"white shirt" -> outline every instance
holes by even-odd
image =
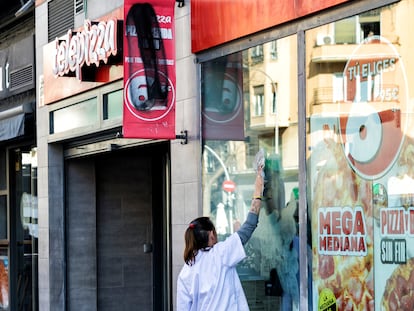
[[[177,311],[249,311],[248,304],[236,270],[236,265],[246,257],[245,251],[238,234],[234,233],[224,241],[216,243],[209,251],[199,251],[192,266],[185,264],[178,277],[177,284]]]

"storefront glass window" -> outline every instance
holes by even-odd
[[[76,104],[53,111],[50,114],[50,120],[51,118],[50,127],[50,134],[60,133],[66,131],[74,129],[83,127],[96,125],[98,121],[98,113],[97,98],[95,97]]]
[[[203,148],[203,214],[213,219],[220,239],[224,239],[236,231],[246,218],[251,202],[255,177],[254,160],[256,153],[262,148],[265,153],[265,189],[258,227],[246,246],[247,258],[237,267],[251,310],[278,310],[283,305],[286,310],[298,310],[299,293],[298,278],[299,269],[297,244],[298,238],[297,210],[298,206],[298,153],[297,42],[296,36],[290,36],[236,53],[202,63],[202,116]]]
[[[325,300],[324,310],[412,310],[414,306],[414,296],[412,292],[414,277],[414,177],[413,97],[414,65],[412,58],[412,38],[414,1],[408,0],[306,31],[306,85],[307,129],[308,203],[312,236],[313,292],[314,310],[319,310]],[[332,39],[324,41],[320,37],[328,37]]]
[[[11,300],[10,309],[17,310],[37,310],[38,292],[37,284],[38,278],[38,206],[37,183],[37,147],[29,149],[16,149],[14,152],[14,177],[15,189],[12,200],[12,214],[15,220],[11,229],[13,232],[11,242],[13,245],[10,249],[10,267],[11,275],[10,298]],[[13,284],[14,280],[27,285],[14,288]]]
[[[118,90],[103,95],[103,119],[105,120],[109,120],[122,117],[123,107],[123,90]]]

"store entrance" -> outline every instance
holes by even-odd
[[[168,238],[167,203],[167,144],[160,147],[152,147],[130,148],[96,156],[67,161],[67,214],[66,225],[67,229],[68,295],[70,311],[82,306],[89,306],[101,311],[158,310],[164,309],[168,295],[168,251],[166,246]]]
[[[99,271],[98,276],[98,310],[131,310],[135,306],[140,306],[140,310],[151,310],[153,301],[152,291],[153,283],[153,273],[152,268],[153,256],[152,249],[153,245],[152,226],[153,215],[151,194],[152,190],[151,184],[152,176],[150,158],[123,153],[101,158],[96,162],[97,202],[97,259]],[[120,305],[128,305],[125,309],[119,308]]]
[[[9,309],[6,304],[4,294],[2,303],[4,310],[17,310],[34,311],[38,310],[38,289],[37,285],[38,281],[38,255],[37,192],[37,168],[36,149],[31,149],[20,148],[9,150],[9,170],[10,198],[9,213],[10,233],[8,257],[3,257],[3,262],[9,274],[10,294]]]

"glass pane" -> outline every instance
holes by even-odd
[[[88,100],[51,112],[51,134],[55,133],[59,133],[73,129],[92,125],[97,124],[98,120],[97,103],[97,98],[93,98]]]
[[[347,41],[348,44],[331,44],[326,48],[313,44],[320,33],[328,33],[334,24],[321,26],[306,33],[307,93],[307,115],[308,119],[307,154],[309,175],[308,200],[311,221],[313,265],[313,291],[314,311],[324,300],[336,305],[337,310],[383,310],[412,309],[414,300],[411,291],[413,282],[414,252],[414,150],[412,105],[414,74],[410,29],[414,28],[414,20],[408,12],[414,9],[414,1],[403,1],[335,23],[335,25],[345,25],[353,21],[362,41]],[[334,40],[339,43],[346,40]]]
[[[35,148],[27,151],[16,150],[15,155],[15,197],[13,207],[16,221],[12,227],[17,244],[16,252],[11,263],[17,276],[17,280],[21,285],[17,287],[17,291],[12,293],[16,301],[17,310],[37,310],[38,292],[37,286],[38,264],[38,215],[37,192],[37,153]]]
[[[104,94],[104,98],[103,105],[104,103],[103,111],[104,111],[103,115],[103,119],[106,120],[111,119],[118,118],[122,117],[123,107],[123,90],[119,90],[110,93]]]
[[[0,190],[6,190],[7,188],[7,179],[6,160],[6,153],[5,149],[0,149]]]
[[[38,238],[38,218],[37,195],[37,151],[34,147],[30,152],[24,152],[21,154],[22,158],[21,183],[21,193],[19,193],[20,197],[20,218],[21,224],[25,233],[25,239]]]
[[[351,18],[335,22],[335,43],[338,44],[355,44],[357,41],[357,29],[360,29],[357,26],[358,21],[355,17],[351,17]]]
[[[265,150],[265,191],[258,226],[249,242],[245,246],[247,258],[238,265],[238,272],[251,310],[277,310],[284,304],[284,310],[297,310],[299,297],[298,274],[297,223],[294,216],[297,212],[298,186],[297,71],[297,55],[296,35],[272,42],[214,60],[202,64],[203,146],[203,201],[204,215],[211,217],[215,225],[220,240],[224,239],[235,232],[246,219],[250,207],[255,177],[254,158],[259,149]],[[273,56],[276,45],[277,57]],[[282,286],[285,293],[279,292]],[[276,106],[276,89],[278,92]]]
[[[7,214],[8,216],[7,209],[7,200],[6,202],[7,196],[3,195],[1,196],[0,197],[0,240],[4,240],[8,239],[8,229]]]

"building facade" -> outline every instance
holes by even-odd
[[[184,232],[192,219],[204,215],[213,218],[220,240],[235,232],[246,217],[253,191],[255,154],[262,148],[266,156],[266,183],[259,225],[246,247],[247,257],[237,268],[251,310],[393,310],[394,306],[411,310],[414,302],[410,289],[413,263],[412,237],[413,233],[412,93],[410,86],[414,77],[411,36],[413,0],[348,1],[344,0],[310,1],[185,1],[149,1],[151,7],[166,6],[166,11],[155,11],[159,25],[152,26],[146,45],[169,48],[163,40],[174,39],[170,56],[145,64],[174,65],[174,74],[163,80],[162,69],[150,69],[134,94],[131,68],[145,62],[143,49],[138,59],[129,56],[128,35],[135,36],[139,25],[126,22],[132,1],[69,0],[27,1],[27,10],[20,15],[21,2],[10,5],[8,18],[2,19],[0,49],[1,80],[0,135],[1,168],[0,189],[0,278],[2,297],[0,310],[175,310],[176,278],[183,265]],[[144,118],[136,136],[126,135],[125,110],[140,118],[142,111],[173,111],[173,134],[158,137],[140,133],[163,131],[171,121],[151,122]],[[159,104],[162,96],[173,97],[171,110],[159,105],[149,107],[150,84],[161,77],[161,86],[154,96]],[[135,108],[126,105],[135,96]]]
[[[200,185],[199,160],[190,155],[199,154],[200,145],[197,141],[199,107],[196,102],[197,87],[194,79],[196,75],[194,57],[190,52],[190,40],[188,30],[189,6],[177,10],[175,1],[164,1],[173,10],[167,21],[175,21],[177,47],[175,62],[180,75],[176,88],[176,120],[177,134],[186,129],[191,137],[186,145],[182,139],[172,139],[124,138],[123,133],[124,60],[125,50],[123,45],[124,1],[68,1],[55,0],[36,2],[36,43],[38,76],[38,147],[41,151],[38,157],[39,179],[39,212],[44,218],[39,224],[40,237],[39,256],[39,310],[130,310],[137,307],[143,310],[163,310],[172,307],[172,261],[179,251],[171,246],[179,243],[181,232],[177,233],[172,228],[184,224],[184,210],[191,210],[194,216],[201,212],[196,209]],[[101,30],[104,34],[102,43],[92,41]],[[92,60],[97,55],[104,58]],[[71,61],[66,57],[71,52]],[[178,215],[170,211],[180,211]]]
[[[28,310],[33,306],[37,306],[38,290],[38,265],[38,225],[37,202],[37,183],[36,118],[35,114],[36,102],[35,75],[35,36],[34,5],[23,6],[20,1],[10,1],[3,4],[0,19],[0,168],[0,310]]]

